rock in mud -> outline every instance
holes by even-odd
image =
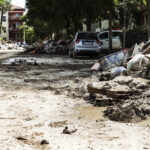
[[[22,137],[18,137],[15,139],[22,141],[26,141],[27,139]]]
[[[46,140],[42,140],[40,144],[43,145],[49,144],[50,143]]]
[[[63,134],[71,134],[76,132],[77,130],[78,129],[74,129],[70,130],[67,125],[63,131]]]
[[[129,104],[129,102],[126,106],[125,104],[123,105],[118,104],[117,106],[112,107],[108,107],[106,111],[105,110],[104,115],[108,117],[111,120],[121,122],[138,122],[146,119],[146,115],[150,115],[150,111],[148,111],[150,107],[150,105],[147,105],[147,107],[143,105],[143,106],[139,103],[134,102],[134,103]]]
[[[110,75],[110,72],[102,72],[99,76],[99,81],[108,81],[112,79]]]
[[[48,125],[51,127],[52,127],[56,128],[65,126],[67,123],[66,119],[65,121],[53,122]]]

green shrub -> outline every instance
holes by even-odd
[[[135,43],[140,44],[142,42],[146,42],[148,39],[148,31],[146,26],[137,26],[132,29],[127,29],[126,34],[126,47],[129,48],[135,44]]]

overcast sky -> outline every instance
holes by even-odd
[[[12,4],[17,6],[24,7],[25,7],[25,0],[12,0]]]

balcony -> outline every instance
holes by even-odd
[[[16,20],[14,21],[21,20],[21,18],[16,16],[10,16],[9,19],[11,21],[13,21]]]

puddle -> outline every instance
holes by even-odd
[[[83,107],[75,108],[74,110],[78,112],[79,113],[75,115],[75,116],[83,118],[90,120],[95,120],[104,119],[103,115],[103,111],[106,110],[106,107],[99,107],[89,106],[87,107]]]
[[[150,124],[150,117],[147,117],[147,119],[142,121],[143,122],[139,122],[138,125],[142,126],[146,127],[144,126],[149,126]]]

